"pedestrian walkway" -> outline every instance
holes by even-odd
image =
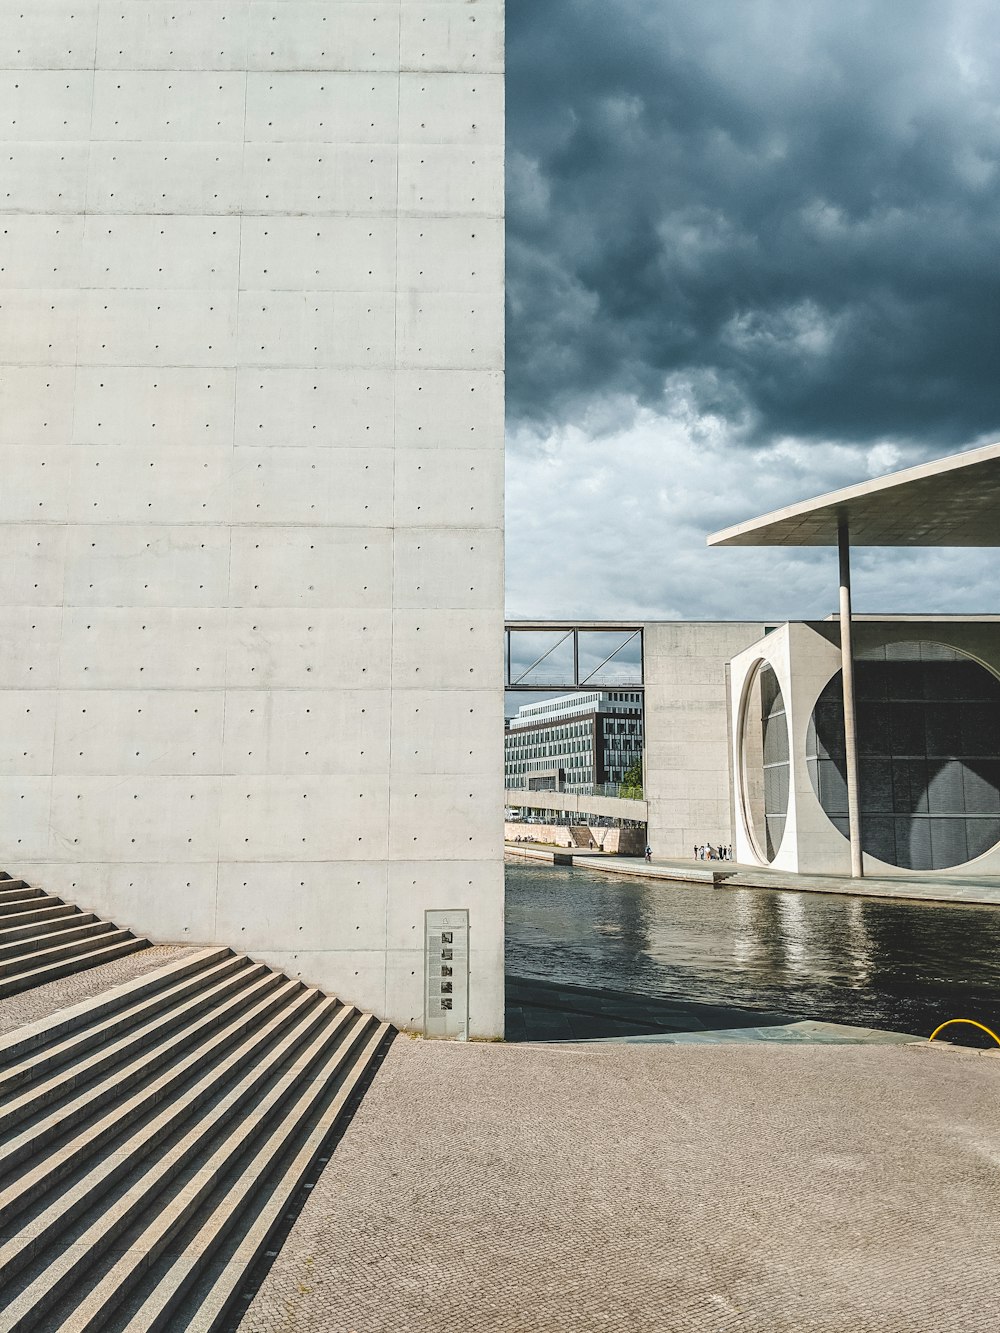
[[[784,890],[943,903],[967,903],[1000,906],[1000,878],[964,878],[946,873],[909,875],[902,870],[897,876],[869,877],[854,879],[847,875],[802,875],[731,862],[657,858],[648,863],[640,857],[613,856],[540,846],[507,843],[505,853],[566,865],[585,865],[587,869],[654,880],[704,884],[710,887]]]
[[[584,1046],[456,1044],[397,1039],[244,1318],[239,1333],[441,1333],[750,1333],[983,1333],[996,1326],[995,1257],[1000,1224],[1000,1058],[923,1044],[898,1046],[589,1044]]]

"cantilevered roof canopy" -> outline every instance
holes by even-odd
[[[992,444],[881,477],[787,507],[712,534],[707,538],[708,546],[837,546],[839,526],[846,520],[852,546],[945,546],[1000,547],[1000,444]]]

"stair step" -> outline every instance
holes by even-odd
[[[18,975],[0,978],[0,998],[5,998],[82,970],[88,969],[149,947],[149,941],[144,938],[133,937],[126,932],[115,932],[126,937],[112,944],[108,944],[109,936],[100,937],[101,947],[82,955],[75,953]]]
[[[84,927],[100,926],[105,930],[112,929],[110,923],[103,922],[95,914],[76,911],[70,918],[60,918],[32,923],[20,923],[7,927],[0,923],[0,958],[8,956],[20,945],[26,942],[36,940],[46,943],[60,942],[65,938],[70,938],[72,932],[78,932]]]
[[[140,1052],[131,1064],[84,1088],[77,1097],[56,1107],[40,1120],[32,1119],[0,1148],[0,1174],[8,1174],[35,1158],[41,1149],[62,1138],[55,1163],[44,1159],[0,1190],[0,1226],[4,1226],[54,1185],[72,1173],[107,1141],[127,1128],[174,1093],[202,1067],[221,1057],[232,1042],[281,1009],[282,1004],[302,988],[299,982],[288,982],[282,987],[280,975],[260,965],[260,974],[250,981],[246,998],[250,1007],[229,1004],[210,1010],[185,1032],[168,1037],[153,1050]],[[16,1102],[12,1114],[19,1121],[30,1116],[36,1093],[31,1089],[26,1095],[27,1109],[21,1115]],[[115,1102],[100,1120],[92,1120],[109,1102]],[[149,1076],[166,1063],[166,1072],[150,1081]],[[168,1061],[182,1050],[188,1054],[169,1065]],[[137,1088],[125,1101],[118,1095]],[[65,1135],[75,1130],[75,1136],[67,1141]]]
[[[0,957],[0,979],[14,977],[19,973],[91,951],[97,944],[126,938],[129,932],[116,929],[111,923],[99,922],[96,927],[84,927],[79,930],[68,930],[63,933],[65,937],[61,942],[58,936],[43,936],[30,938],[8,947],[17,951]]]
[[[0,910],[5,911],[19,903],[46,899],[51,896],[41,889],[24,885],[14,889],[6,889],[0,890]]]
[[[188,1329],[216,1332],[229,1319],[250,1267],[262,1256],[392,1030],[388,1025],[225,947],[193,951],[0,1038],[0,1333],[101,1333]],[[148,941],[0,871],[0,999],[148,948]]]
[[[346,1066],[370,1023],[369,1017],[343,1007],[332,1024],[326,1024],[253,1110],[254,1140],[263,1140],[251,1162],[241,1169],[236,1181],[213,1210],[209,1224],[201,1229],[196,1253],[203,1263],[210,1255],[205,1242],[222,1240],[249,1194],[262,1180],[284,1143],[297,1132],[322,1099],[334,1078]],[[242,1127],[237,1125],[167,1204],[157,1209],[157,1213],[72,1314],[69,1326],[75,1333],[99,1333],[116,1307],[173,1240],[210,1200],[215,1189],[248,1148]]]
[[[9,924],[15,924],[17,916],[21,913],[25,913],[35,911],[42,907],[51,906],[66,905],[61,898],[47,894],[33,894],[21,898],[11,899],[0,903],[0,920],[8,921]]]
[[[187,968],[179,976],[168,978],[170,984],[130,991],[123,996],[123,1005],[93,1023],[66,1030],[68,1035],[59,1040],[62,1029],[53,1033],[53,1039],[38,1049],[34,1047],[19,1061],[0,1073],[0,1106],[19,1088],[28,1084],[35,1085],[72,1060],[81,1058],[98,1046],[104,1053],[127,1032],[134,1041],[142,1040],[142,1025],[172,1006],[180,1006],[196,992],[202,1005],[210,989],[223,979],[248,968],[249,962],[245,955],[234,955],[228,950],[205,951],[210,954],[209,967]]]
[[[79,909],[70,904],[46,900],[44,904],[6,916],[0,911],[0,931],[4,932],[29,926],[34,923],[42,923],[61,920],[79,913]]]
[[[158,968],[103,992],[0,1038],[0,1068],[7,1067],[34,1051],[61,1040],[93,1023],[98,1023],[119,1011],[126,1012],[130,1006],[182,979],[209,967],[214,961],[230,957],[240,957],[224,946],[215,946],[171,961]]]
[[[174,1317],[199,1273],[202,1248],[209,1259],[236,1221],[236,1210],[252,1193],[273,1155],[266,1146],[202,1228],[197,1243],[186,1248],[125,1328],[124,1333],[164,1333],[172,1327],[183,1327],[187,1333],[214,1333],[229,1314],[251,1268],[263,1254],[302,1183],[310,1171],[351,1098],[391,1031],[390,1025],[378,1022],[333,1098],[329,1100],[307,1138],[276,1180],[268,1182],[268,1198],[207,1292],[203,1292],[197,1306],[181,1324],[174,1323]],[[365,1026],[366,1036],[375,1020],[369,1019]]]
[[[38,1115],[54,1103],[61,1103],[40,1123],[36,1121],[0,1148],[0,1173],[6,1171],[56,1137],[75,1127],[105,1104],[143,1081],[147,1082],[159,1067],[182,1052],[191,1053],[196,1043],[239,1014],[278,985],[280,977],[262,964],[248,964],[218,980],[215,984],[119,1036],[117,1040],[102,1043],[95,1051],[91,1045],[77,1062],[57,1069],[48,1079],[32,1082],[28,1088],[0,1105],[0,1135],[9,1133],[15,1126]],[[96,1081],[110,1069],[110,1077]],[[77,1088],[84,1089],[75,1097],[71,1096]]]
[[[6,1289],[11,1276],[33,1259],[45,1255],[40,1273],[3,1308],[0,1324],[5,1333],[24,1333],[37,1327],[37,1321],[63,1297],[101,1253],[107,1251],[205,1147],[230,1116],[237,1118],[230,1131],[242,1141],[239,1113],[337,1005],[337,1001],[300,987],[292,1002],[238,1046],[221,1065],[207,1073],[184,1097],[168,1104],[155,1119],[117,1147],[114,1153],[59,1196],[0,1249],[0,1287]],[[96,1217],[68,1247],[53,1255],[50,1247],[64,1227],[98,1201],[118,1179],[144,1161],[150,1163],[129,1189]],[[149,1151],[164,1140],[193,1110],[211,1100],[241,1066],[247,1070],[221,1099],[212,1101],[182,1137],[156,1158]]]
[[[173,1135],[197,1111],[216,1098],[243,1061],[265,1052],[301,1015],[314,1009],[317,993],[285,979],[278,996],[278,1008],[266,1001],[252,1012],[248,1022],[249,1034],[235,1047],[229,1040],[230,1054],[183,1089],[173,1099],[163,1096],[155,1116],[115,1141],[114,1151],[101,1157],[73,1182],[52,1192],[46,1203],[8,1240],[0,1245],[0,1294],[6,1289],[11,1277],[57,1242],[62,1231],[103,1199],[109,1190],[131,1172],[156,1162],[156,1149]],[[3,1190],[4,1216],[0,1228],[7,1230],[7,1203],[24,1183],[29,1187],[58,1184],[65,1174],[61,1160],[40,1164],[11,1190]],[[159,1082],[161,1091],[167,1092],[175,1081],[170,1070]],[[185,1062],[188,1074],[202,1061],[199,1053]],[[131,1108],[129,1103],[116,1110],[126,1126]],[[72,1153],[87,1147],[79,1141],[63,1146]],[[253,1080],[259,1066],[254,1065],[247,1077]],[[0,1327],[7,1333],[6,1320],[0,1316]],[[113,1126],[115,1111],[105,1119]],[[262,1014],[267,1015],[262,1023],[253,1021]],[[49,1166],[47,1183],[44,1166]],[[116,1204],[106,1211],[115,1212]]]
[[[99,917],[81,912],[76,916],[60,922],[55,930],[36,929],[20,940],[0,941],[0,976],[3,976],[5,966],[16,960],[51,949],[60,948],[65,944],[75,944],[80,940],[87,940],[96,934],[106,934],[115,928],[110,921],[101,921]]]

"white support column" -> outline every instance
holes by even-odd
[[[839,615],[842,667],[847,791],[848,797],[849,831],[852,878],[863,878],[863,863],[862,856],[854,681],[849,527],[846,518],[840,522],[838,533],[840,581],[839,598]]]

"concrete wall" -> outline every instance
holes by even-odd
[[[503,3],[234,0],[2,0],[0,344],[0,864],[159,939],[229,942],[408,1027],[421,1023],[423,909],[471,908],[471,1031],[487,1036],[503,1030],[502,709]]]
[[[839,648],[801,623],[786,624],[733,658],[730,671],[731,707],[730,741],[732,770],[736,778],[735,805],[736,814],[733,838],[735,860],[750,864],[768,864],[761,839],[752,837],[747,807],[751,783],[763,814],[763,780],[754,783],[751,765],[744,765],[744,748],[760,753],[760,726],[751,719],[754,740],[745,746],[741,735],[748,698],[758,667],[766,661],[773,667],[785,704],[791,756],[789,800],[784,834],[772,863],[776,869],[799,871],[801,847],[809,848],[813,872],[850,873],[849,847],[833,827],[813,793],[810,778],[803,759],[809,723],[816,698],[841,665]]]
[[[644,789],[647,800],[649,840],[655,857],[692,857],[694,846],[706,842],[727,844],[732,841],[726,667],[731,658],[763,635],[764,625],[759,622],[663,622],[644,625],[645,734]]]
[[[638,829],[580,825],[541,825],[506,822],[504,832],[505,840],[509,842],[528,841],[570,848],[589,849],[589,843],[592,839],[596,847],[609,854],[628,856],[641,856],[644,850],[645,834],[643,830]]]

